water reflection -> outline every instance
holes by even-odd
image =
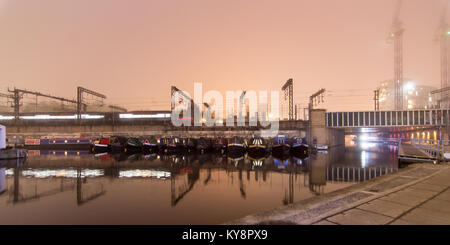
[[[397,170],[396,162],[388,147],[366,151],[356,146],[352,148],[335,148],[325,153],[320,153],[311,156],[273,157],[252,158],[246,155],[231,157],[216,154],[188,155],[146,155],[104,154],[92,155],[77,151],[34,151],[26,162],[12,162],[0,164],[0,208],[6,212],[0,213],[0,223],[12,222],[26,210],[36,208],[45,209],[52,206],[52,202],[64,203],[58,206],[59,210],[77,213],[67,218],[69,223],[94,224],[116,223],[147,224],[201,224],[218,223],[243,216],[247,214],[274,208],[281,204],[285,205],[348,186],[355,182],[364,181]],[[37,216],[35,223],[61,223],[58,217]],[[69,204],[75,200],[76,207],[84,211],[80,213]],[[389,153],[381,156],[376,151]],[[131,210],[142,215],[130,214]]]

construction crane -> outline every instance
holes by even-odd
[[[394,98],[395,110],[403,110],[403,37],[404,29],[402,23],[399,18],[400,10],[401,10],[402,0],[398,0],[395,10],[392,23],[391,30],[388,37],[388,43],[394,43],[394,87],[395,89]]]
[[[440,17],[440,21],[435,37],[435,41],[439,42],[440,46],[440,51],[441,73],[441,83],[440,102],[441,100],[440,107],[443,108],[449,108],[448,98],[450,93],[446,89],[449,85],[449,76],[450,74],[448,65],[448,61],[449,57],[448,50],[450,31],[446,18],[448,6],[448,0],[445,0],[443,4],[442,11]]]

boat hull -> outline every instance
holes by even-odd
[[[149,152],[153,153],[158,151],[158,146],[155,144],[150,144],[144,143],[143,146],[143,151],[145,152]]]
[[[299,145],[295,145],[291,147],[291,152],[296,155],[307,155],[308,153],[308,146],[300,144]]]
[[[229,144],[227,148],[227,151],[230,156],[239,156],[244,155],[245,151],[245,147],[241,144]]]
[[[289,155],[290,153],[290,145],[286,144],[282,144],[278,145],[274,145],[272,148],[272,154],[276,156],[282,156]]]
[[[256,158],[263,157],[267,154],[267,146],[263,145],[250,145],[247,151],[248,151],[249,156]]]
[[[91,148],[91,152],[96,153],[102,153],[110,151],[111,149],[110,145],[100,144],[93,144],[92,146],[91,144],[90,150]]]

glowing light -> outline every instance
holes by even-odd
[[[135,177],[150,178],[154,178],[161,179],[170,178],[171,175],[170,172],[165,171],[151,170],[141,170],[137,169],[135,170],[124,170],[119,172],[119,178],[130,178]]]
[[[22,171],[22,176],[28,177],[39,178],[63,177],[66,178],[77,178],[78,176],[78,171],[74,169],[56,169],[52,170],[46,169],[28,169]],[[94,170],[87,169],[85,169],[80,172],[82,178],[89,177],[97,177],[105,175],[103,170],[99,170],[93,169]]]
[[[361,141],[366,141],[370,138],[366,135],[362,135],[359,137]]]
[[[368,153],[367,155],[366,151],[362,151],[361,154],[361,165],[364,169],[366,167],[368,160]]]
[[[0,120],[9,120],[14,119],[14,116],[6,116],[0,115]]]
[[[42,115],[24,116],[20,116],[21,119],[28,120],[53,120],[57,119],[62,120],[73,119],[77,119],[77,115],[75,114],[73,115]],[[94,115],[82,114],[81,117],[83,119],[100,119],[105,117],[102,115]]]
[[[365,150],[366,150],[368,149],[376,146],[376,143],[372,143],[362,142],[360,145],[361,148]]]
[[[408,83],[404,85],[404,89],[407,91],[411,91],[415,89],[415,86],[413,82],[408,82]]]
[[[151,118],[170,118],[171,116],[171,114],[165,113],[160,113],[156,114],[119,114],[119,118],[130,119],[134,119]]]
[[[253,160],[253,166],[255,166],[259,167],[263,165],[263,161],[259,160],[255,160],[254,162]]]

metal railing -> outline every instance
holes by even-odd
[[[423,139],[415,138],[417,139],[412,139],[410,140],[412,145],[421,150],[427,154],[432,158],[434,158],[440,161],[447,161],[447,154],[445,153],[450,153],[450,141],[448,140],[441,140]]]

